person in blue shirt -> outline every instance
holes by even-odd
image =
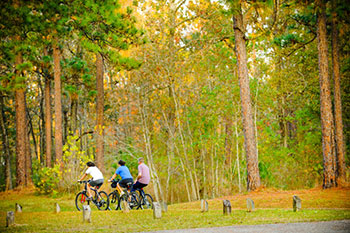
[[[118,174],[121,178],[121,179],[117,184],[117,188],[119,191],[121,197],[124,193],[122,189],[123,188],[127,188],[127,183],[129,183],[133,184],[133,178],[127,166],[125,166],[125,161],[121,160],[119,160],[118,165],[119,166],[116,171],[108,182],[110,182],[114,179],[115,179]]]

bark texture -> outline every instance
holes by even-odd
[[[51,87],[50,85],[51,81],[49,78],[45,78],[45,89],[44,93],[45,105],[45,125],[46,149],[45,147],[46,155],[46,165],[47,167],[51,167],[52,153],[52,146],[51,137],[52,139],[51,121],[52,117],[51,112]]]
[[[1,96],[0,99],[0,107],[1,107],[0,111],[1,116],[0,117],[0,126],[2,138],[3,147],[3,151],[5,162],[5,190],[10,190],[13,188],[12,185],[11,166],[11,153],[8,138],[6,122],[6,117],[4,111],[4,103],[3,96]]]
[[[25,130],[26,134],[25,133],[26,140],[25,138],[26,143],[25,162],[25,175],[26,179],[25,182],[26,186],[31,185],[32,183],[31,175],[32,169],[31,153],[30,140],[30,125],[29,127],[30,122],[30,118],[28,116],[26,119],[26,126]],[[35,139],[34,134],[33,137],[33,141],[35,142]],[[34,148],[36,148],[36,143],[35,143],[34,144]],[[29,114],[26,109],[27,116]]]
[[[45,136],[46,140],[45,147],[45,159],[46,165],[47,167],[51,167],[52,155],[52,123],[51,102],[51,81],[52,77],[49,75],[48,66],[47,64],[43,64],[43,72],[45,77],[44,98],[44,117],[45,127],[44,125],[45,131]],[[48,54],[47,50],[48,49],[44,48],[44,55],[47,56]]]
[[[61,78],[60,57],[60,51],[58,45],[58,39],[56,39],[53,48],[54,71],[54,83],[55,85],[54,92],[55,124],[55,154],[57,163],[63,166],[62,161],[62,149],[63,145],[62,130],[62,116],[61,83]]]
[[[322,0],[318,1],[319,10],[317,14],[317,27],[318,49],[319,71],[320,95],[321,114],[322,136],[323,161],[324,165],[324,171],[323,188],[330,188],[336,185],[335,180],[334,159],[333,148],[334,144],[332,138],[333,118],[331,96],[329,75],[328,74],[329,67],[328,66],[328,50],[326,28],[326,22],[325,5]]]
[[[249,80],[247,64],[246,47],[244,33],[245,29],[243,21],[243,16],[241,12],[233,16],[234,29],[235,37],[235,47],[237,59],[238,73],[239,82],[240,88],[240,93],[243,124],[244,135],[245,141],[245,146],[247,165],[247,190],[255,190],[261,185],[258,163],[255,134],[254,133],[254,124],[252,114],[251,100],[250,93]]]
[[[97,143],[96,157],[95,159],[97,167],[103,171],[104,171],[104,131],[103,127],[104,123],[104,95],[103,74],[103,59],[101,54],[97,52],[96,57],[96,76],[97,92],[96,109],[97,119],[96,126],[97,124],[96,131],[96,145]]]
[[[16,183],[17,187],[21,188],[21,187],[25,186],[26,178],[26,174],[25,170],[26,166],[26,132],[26,122],[25,99],[25,88],[21,87],[15,90],[15,100],[16,122]],[[17,65],[22,63],[22,54],[17,54],[15,64]],[[21,76],[21,72],[17,70],[16,73],[17,76]]]
[[[334,91],[334,100],[335,134],[336,143],[337,161],[338,172],[337,177],[337,184],[343,184],[346,182],[345,173],[346,169],[345,160],[345,150],[343,130],[342,112],[341,93],[340,78],[339,51],[338,43],[337,14],[335,10],[336,8],[336,1],[332,0],[333,7],[332,18],[332,57],[333,69]]]

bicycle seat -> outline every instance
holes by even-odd
[[[127,189],[130,189],[132,187],[133,183],[134,182],[128,182],[126,183]]]

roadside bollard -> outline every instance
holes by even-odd
[[[153,213],[154,219],[160,219],[162,215],[162,209],[160,203],[156,202],[153,202]]]
[[[247,203],[247,206],[248,212],[251,212],[255,210],[254,201],[252,199],[248,198],[246,199]]]
[[[9,211],[7,212],[6,221],[6,227],[10,227],[10,226],[14,225],[15,220],[14,217],[14,213],[13,211]]]
[[[296,196],[293,196],[293,211],[296,212],[301,210],[301,200],[298,196],[294,195]]]
[[[208,212],[208,204],[207,200],[203,199],[201,201],[201,212]]]
[[[83,205],[83,222],[88,221],[86,222],[91,223],[91,209],[89,205]]]
[[[15,206],[16,213],[17,212],[22,212],[22,206],[20,204],[16,203]]]
[[[223,200],[223,214],[226,215],[230,215],[231,213],[231,204],[229,200]]]
[[[55,213],[59,213],[60,211],[60,207],[58,203],[55,203]]]

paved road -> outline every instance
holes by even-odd
[[[232,233],[230,232],[239,233],[269,233],[273,232],[284,233],[350,233],[350,220],[341,220],[337,221],[315,222],[296,223],[278,224],[251,225],[228,226],[226,227],[205,228],[185,229],[173,230],[155,231],[158,233]]]

